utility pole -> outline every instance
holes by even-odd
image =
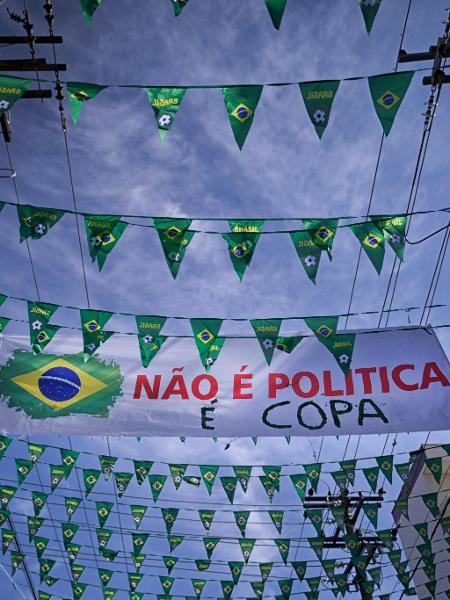
[[[341,509],[343,514],[342,522],[337,523],[333,536],[325,536],[322,530],[323,549],[347,548],[347,544],[344,536],[351,535],[357,535],[357,549],[352,553],[352,557],[359,556],[366,558],[366,567],[371,561],[375,562],[375,555],[385,547],[385,543],[377,536],[363,536],[357,524],[364,503],[377,503],[380,507],[384,497],[384,490],[380,489],[376,495],[350,494],[348,490],[344,488],[339,495],[315,496],[310,493],[310,497],[304,500],[305,517],[308,517],[308,510],[320,509],[325,510]],[[344,572],[347,576],[355,569],[355,576],[352,582],[361,595],[362,600],[369,600],[370,596],[366,591],[363,584],[367,581],[365,570],[355,565],[350,560]],[[395,530],[393,530],[393,541],[396,536]]]
[[[63,43],[63,38],[52,34],[47,36],[34,36],[34,25],[30,21],[28,12],[25,8],[22,15],[17,14],[7,9],[10,19],[22,26],[26,34],[25,36],[0,36],[0,44],[13,46],[24,45],[29,47],[31,58],[5,59],[0,59],[0,72],[34,72],[38,80],[38,89],[23,92],[22,98],[27,99],[41,99],[53,97],[51,89],[41,89],[38,72],[55,72],[66,71],[67,65],[63,63],[59,64],[47,63],[46,58],[38,58],[36,55],[36,45],[43,44],[49,44],[54,45]],[[12,136],[10,126],[10,121],[8,113],[3,113],[0,117],[0,123],[3,135],[6,142],[11,142]]]

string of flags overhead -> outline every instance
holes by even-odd
[[[383,0],[357,0],[360,7],[367,33],[370,33],[382,1]],[[274,28],[279,30],[288,0],[264,0]],[[93,16],[102,3],[102,0],[80,0],[81,7],[85,20],[89,24]],[[190,0],[169,0],[170,4],[172,5],[175,17],[178,17]]]
[[[146,90],[149,103],[152,108],[161,140],[165,140],[178,112],[187,91],[193,89],[221,89],[228,117],[236,143],[242,149],[253,122],[254,116],[264,87],[274,85],[279,86],[298,85],[310,120],[320,140],[329,122],[332,106],[340,85],[340,80],[307,82],[230,86],[216,85],[165,87],[148,87],[141,85],[114,86],[85,82],[66,82],[70,103],[70,107],[74,124],[77,124],[82,107],[87,101],[92,100],[101,92],[109,87],[136,88]],[[385,134],[389,134],[398,111],[409,87],[415,70],[371,76],[367,78],[370,92],[374,108]],[[0,115],[11,109],[27,88],[32,80],[6,76],[0,76]],[[346,78],[352,81],[366,78],[362,77]]]
[[[351,229],[379,276],[383,266],[386,244],[391,247],[397,257],[403,262],[406,241],[407,215],[376,215],[368,221],[351,224],[339,225],[339,218],[323,219],[302,219],[303,229],[271,231],[266,235],[282,234],[289,235],[301,264],[310,281],[315,282],[323,252],[331,260],[334,240],[338,229]],[[232,265],[241,282],[251,261],[264,229],[266,219],[228,220],[230,233],[210,231],[203,232],[191,228],[193,219],[158,217],[153,217],[153,225],[144,224],[144,227],[155,229],[159,238],[166,262],[174,279],[176,278],[189,245],[196,233],[219,234],[226,243]],[[96,262],[100,272],[108,258],[129,225],[135,225],[116,215],[99,215],[73,212],[60,209],[7,203],[16,207],[19,221],[20,241],[41,239],[56,225],[65,214],[77,214],[83,216],[89,251],[92,262]],[[0,201],[0,212],[8,204]]]

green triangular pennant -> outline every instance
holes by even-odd
[[[34,517],[27,516],[27,525],[29,540],[30,543],[38,532],[40,528],[44,522],[44,518]]]
[[[0,333],[2,333],[10,321],[12,319],[4,317],[0,317]]]
[[[339,221],[339,219],[303,219],[304,226],[309,233],[311,239],[316,246],[322,250],[326,251],[331,259],[331,252]]]
[[[16,537],[14,532],[8,529],[2,529],[2,552],[4,555],[7,551],[11,543],[15,542]]]
[[[33,491],[32,494],[32,502],[35,516],[39,516],[40,513],[45,505],[46,502],[48,497],[48,494],[41,492]]]
[[[64,478],[67,479],[76,463],[77,460],[80,453],[76,451],[61,448],[60,451],[61,457],[62,467],[64,471]]]
[[[268,513],[274,525],[279,533],[281,534],[282,530],[283,521],[284,515],[284,511],[268,511]]]
[[[168,572],[169,576],[173,568],[176,564],[179,558],[167,556],[163,556],[163,561]]]
[[[369,222],[352,225],[350,228],[353,232],[360,242],[362,248],[374,266],[376,271],[380,276],[383,264],[385,251],[384,236],[384,232],[377,227],[374,223]]]
[[[39,354],[51,340],[59,329],[59,327],[50,325],[48,323],[55,311],[59,308],[58,305],[27,301],[28,311],[28,316],[30,336],[30,341],[32,348],[34,354]]]
[[[101,4],[102,0],[80,0],[80,4],[86,22],[89,24],[92,17],[97,9]]]
[[[229,221],[231,233],[222,234],[223,239],[227,242],[231,260],[235,271],[241,281],[251,261],[262,231],[264,226],[264,220],[247,220],[245,221]]]
[[[167,537],[171,553],[178,545],[179,545],[183,542],[184,538],[184,536],[175,535],[171,535]]]
[[[312,549],[316,554],[319,560],[321,560],[323,551],[324,542],[323,538],[316,537],[314,538],[307,538],[310,545]]]
[[[179,512],[179,509],[171,508],[162,508],[161,510],[164,522],[165,522],[167,532],[170,536],[172,528],[175,522]]]
[[[379,8],[381,4],[381,0],[358,0],[362,13],[364,20],[367,33],[370,33],[376,16]]]
[[[322,566],[326,575],[331,582],[335,581],[334,580],[335,571],[336,567],[336,559],[326,559],[322,561],[321,562]]]
[[[208,531],[210,530],[214,518],[215,512],[216,511],[210,510],[200,510],[198,511],[199,517],[205,529]]]
[[[1,509],[0,510],[0,527],[4,526],[3,525],[8,519],[10,515],[9,511]]]
[[[302,581],[303,580],[306,573],[307,563],[306,561],[292,561],[291,564],[296,574],[300,581]]]
[[[101,474],[101,470],[91,469],[83,469],[83,480],[85,487],[85,492],[86,498],[92,490],[99,478]]]
[[[153,465],[153,461],[137,460],[133,460],[134,468],[138,485],[142,485],[146,479],[150,472]]]
[[[241,87],[223,87],[222,92],[226,109],[232,129],[234,137],[238,145],[239,149],[242,149],[247,136],[253,121],[254,115],[263,89],[263,85],[250,85]]]
[[[381,582],[382,572],[381,567],[374,567],[376,568],[368,569],[368,573],[369,573],[372,579],[379,589]]]
[[[148,507],[143,505],[130,505],[130,509],[135,526],[136,530],[140,526],[143,518],[146,512]]]
[[[307,487],[307,483],[308,479],[306,475],[300,474],[293,475],[289,475],[295,490],[302,502],[305,498],[306,491]]]
[[[377,535],[378,537],[388,549],[393,547],[393,534],[392,529],[387,529],[385,530],[381,530],[377,531]]]
[[[321,257],[322,251],[313,241],[309,232],[307,231],[294,231],[289,234],[296,250],[297,254],[304,269],[310,280],[314,283],[316,283],[316,277]]]
[[[403,262],[404,256],[404,252],[406,241],[406,228],[408,220],[406,216],[400,215],[396,216],[384,216],[372,217],[371,219],[377,227],[385,232],[385,239],[394,251],[397,257]]]
[[[203,544],[205,547],[206,553],[209,559],[210,557],[211,559],[212,554],[214,551],[214,549],[220,541],[220,538],[203,538]]]
[[[213,363],[211,365],[209,360],[212,347],[216,344],[218,334],[222,323],[222,319],[190,319],[190,321],[195,341],[200,357],[201,362],[205,368],[211,367]]]
[[[243,569],[244,563],[241,561],[230,561],[232,562],[228,562],[228,564],[233,580],[234,584],[238,584]]]
[[[263,598],[263,596],[265,584],[263,581],[254,581],[250,582],[254,593],[256,598]]]
[[[345,527],[346,519],[346,510],[345,508],[341,506],[336,506],[338,507],[332,507],[331,512],[335,521],[337,525],[338,526],[343,529]]]
[[[198,571],[203,571],[208,570],[211,564],[211,560],[199,559],[197,560],[195,560],[196,567]]]
[[[92,262],[97,261],[99,271],[101,271],[109,254],[115,247],[128,225],[128,223],[120,220],[120,217],[110,216],[86,215],[84,218],[86,234],[88,241],[89,251]]]
[[[429,458],[425,460],[425,464],[428,470],[430,471],[438,485],[440,484],[442,476],[442,457],[436,458]]]
[[[187,464],[169,464],[169,467],[172,478],[176,489],[178,489],[182,482],[187,466]]]
[[[429,542],[428,529],[428,523],[426,522],[422,522],[424,523],[415,524],[414,527],[419,535],[420,535],[425,542]]]
[[[200,598],[202,592],[204,587],[206,584],[206,580],[200,579],[192,579],[191,582],[195,592],[197,599]]]
[[[112,473],[116,462],[118,460],[117,457],[114,457],[106,455],[98,455],[101,471],[105,479],[108,480]]]
[[[309,509],[305,512],[305,516],[310,519],[318,535],[320,535],[322,531],[323,519],[323,513],[322,509]]]
[[[101,502],[95,501],[97,517],[99,522],[100,527],[103,528],[105,524],[114,505],[112,502]]]
[[[348,534],[343,536],[344,541],[348,550],[351,552],[352,556],[356,555],[360,549],[361,543],[360,536],[356,533],[352,533],[354,534]]]
[[[108,86],[104,86],[92,83],[74,82],[68,82],[66,85],[70,101],[70,107],[72,118],[74,125],[77,125],[79,117],[83,104],[87,101],[93,99]],[[96,7],[102,0],[80,0],[85,3],[89,2]]]
[[[282,321],[281,319],[273,319],[271,320],[251,320],[251,324],[254,330],[268,365],[270,365],[276,345]]]
[[[81,577],[85,569],[85,566],[72,563],[70,567],[72,578],[74,581],[78,581]]]
[[[51,209],[43,207],[39,207],[28,205],[21,205],[16,207],[20,226],[20,243],[29,238],[36,240],[41,238],[46,235],[51,228],[63,217],[65,211],[57,209]]]
[[[175,580],[171,577],[167,576],[159,576],[160,581],[164,592],[165,594],[169,594]]]
[[[12,441],[12,439],[8,437],[1,435],[0,438],[0,460],[10,445]]]
[[[82,501],[82,499],[81,498],[71,497],[64,497],[65,505],[67,516],[70,522],[71,518],[76,511]]]
[[[396,114],[408,89],[415,71],[404,71],[399,73],[393,73],[368,77],[368,83],[375,110],[382,126],[386,136],[388,135],[392,127]]]
[[[114,572],[111,570],[100,568],[99,567],[98,572],[98,573],[102,586],[107,586]]]
[[[368,468],[363,468],[362,471],[370,487],[373,492],[376,492],[378,481],[378,480],[380,469],[379,467],[372,467]]]
[[[224,600],[230,600],[234,587],[234,582],[232,581],[221,581],[221,584],[223,596]]]
[[[143,574],[135,573],[129,573],[128,576],[129,584],[131,591],[135,591],[137,588],[143,576]]]
[[[237,477],[219,477],[223,488],[227,496],[230,503],[233,504],[236,489],[237,485]]]
[[[206,465],[201,465],[200,470],[201,476],[209,495],[211,495],[213,486],[218,472],[220,468],[218,466]],[[200,336],[202,332],[199,332]]]
[[[240,531],[242,536],[245,537],[245,533],[248,520],[250,516],[250,511],[236,511],[238,512],[234,512],[234,516],[236,524],[238,527]]]
[[[53,567],[56,561],[48,559],[41,559],[43,558],[39,559],[39,567],[40,581],[42,582],[49,573]]]
[[[87,585],[87,584],[79,582],[71,582],[73,597],[74,600],[80,600],[82,597],[86,589]],[[81,0],[85,2],[87,0]]]
[[[146,554],[138,553],[132,553],[132,558],[134,566],[137,572],[139,573],[141,568],[142,568],[144,562],[147,555]]]
[[[70,523],[61,523],[62,536],[65,549],[67,550],[68,545],[71,543],[79,528],[79,525]]]
[[[244,560],[245,564],[247,564],[252,552],[254,546],[256,541],[255,539],[239,539],[239,544]]]
[[[10,486],[6,485],[2,485],[1,487],[0,485],[0,506],[3,510],[7,508],[10,501],[14,496],[17,491],[17,488]]]
[[[249,480],[251,475],[252,467],[250,466],[233,466],[234,473],[238,480],[241,486],[244,493],[247,492]]]
[[[343,471],[338,471],[334,472],[331,472],[331,476],[332,476],[340,491],[340,492],[344,492],[347,488],[348,484],[348,478],[347,474]]]
[[[323,81],[302,83],[298,84],[310,119],[315,128],[317,134],[320,140],[328,124],[333,102],[338,90],[340,82],[339,80],[331,80],[329,81]]]
[[[283,539],[279,538],[274,540],[275,543],[279,551],[281,557],[285,565],[287,565],[287,560],[289,552],[290,546],[290,539]]]
[[[270,502],[272,502],[274,496],[276,491],[275,483],[274,482],[268,475],[263,475],[265,476],[259,476],[258,478],[263,486],[264,489]]]
[[[265,0],[266,4],[268,10],[274,27],[279,30],[281,23],[287,0]]]
[[[438,501],[438,492],[422,495],[422,499],[425,505],[436,519],[440,519],[440,513]]]
[[[379,505],[375,503],[365,504],[364,502],[363,506],[363,510],[368,519],[375,529],[377,529],[378,519],[378,515]]]
[[[69,544],[66,549],[66,550],[68,554],[68,559],[70,564],[73,564],[76,559],[77,556],[81,549],[81,545],[77,544]]]
[[[405,482],[409,479],[410,464],[408,461],[407,463],[397,464],[395,464],[395,469],[397,473],[403,482]]]
[[[163,475],[149,475],[148,477],[152,494],[152,496],[155,503],[157,501],[166,481],[167,476]]]
[[[273,567],[273,562],[266,562],[262,563],[259,563],[260,572],[262,581],[265,582],[269,577]]]
[[[282,580],[278,580],[278,584],[282,595],[285,600],[289,600],[292,590],[293,583],[293,579],[284,579]]]
[[[382,456],[376,458],[377,463],[380,468],[381,472],[384,474],[388,481],[392,484],[393,464],[394,458],[392,454],[388,456]]]
[[[318,463],[316,464],[304,465],[304,469],[307,477],[312,489],[317,492],[317,488],[319,481],[322,464]]]
[[[45,451],[48,445],[44,445],[32,443],[28,442],[27,445],[29,458],[32,463],[34,463],[38,462],[42,455]]]
[[[114,478],[117,490],[118,497],[121,498],[125,493],[129,484],[133,477],[133,473],[123,472],[114,472]]]
[[[181,103],[186,92],[186,88],[145,88],[147,93],[150,104],[154,112],[156,123],[158,128],[161,141],[164,141],[172,125],[176,115],[181,105]]]
[[[195,232],[187,230],[193,221],[186,219],[177,219],[155,218],[153,220],[162,246],[166,261],[172,274],[173,278],[176,278],[187,248],[193,237]]]
[[[172,5],[174,10],[175,17],[179,16],[187,4],[189,0],[171,0]]]
[[[12,574],[13,576],[16,572],[16,571],[24,559],[26,555],[21,552],[17,551],[11,551],[11,562]]]

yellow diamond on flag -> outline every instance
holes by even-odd
[[[377,248],[382,242],[383,240],[384,239],[375,233],[371,232],[363,239],[363,244],[367,246],[372,249],[373,249]]]
[[[316,329],[316,333],[322,337],[328,338],[333,332],[333,329],[330,327],[324,324],[323,324]]]
[[[108,387],[105,383],[90,375],[62,358],[59,358],[34,371],[13,377],[12,381],[30,394],[56,411],[61,410]]]
[[[231,115],[235,117],[236,119],[242,123],[249,119],[253,114],[253,110],[249,107],[243,103],[240,103],[231,113]]]
[[[164,235],[170,239],[174,239],[178,237],[178,236],[182,234],[182,232],[179,228],[175,226],[170,227],[164,231]]]
[[[389,90],[385,92],[377,99],[377,103],[381,105],[385,109],[389,110],[395,106],[400,100],[400,97],[399,97],[394,93]]]
[[[324,242],[328,241],[332,236],[333,238],[334,232],[326,226],[322,226],[315,232],[314,236],[319,239],[317,240],[320,242]]]
[[[102,246],[106,246],[116,241],[116,238],[110,232],[106,232],[101,235],[102,242]]]
[[[83,323],[83,327],[89,332],[92,333],[100,330],[100,326],[97,321],[93,319],[85,323]]]
[[[196,337],[200,340],[205,344],[209,343],[214,337],[212,333],[206,328],[203,329],[203,330],[198,333]],[[206,478],[209,472],[205,475]]]

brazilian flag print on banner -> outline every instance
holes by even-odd
[[[223,239],[227,242],[231,260],[236,273],[241,281],[245,273],[246,269],[249,265],[264,226],[264,220],[248,220],[244,221],[229,221],[231,233],[222,234]]]
[[[274,27],[279,30],[284,12],[286,6],[287,0],[265,0],[266,5],[268,10]]]
[[[23,93],[27,90],[30,80],[20,78],[4,76],[0,76],[0,116],[11,109],[14,104],[22,97]]]
[[[185,219],[179,219],[153,218],[154,225],[158,233],[165,257],[167,263],[174,279],[176,278],[187,248],[189,244],[194,236],[195,232],[188,230],[193,220]]]
[[[0,378],[3,394],[9,407],[20,410],[33,419],[44,419],[75,414],[85,414],[102,417],[108,416],[110,409],[120,395],[123,380],[118,366],[110,362],[105,363],[95,357],[88,363],[84,363],[82,354],[58,356],[48,354],[35,356],[29,352],[17,350],[12,353],[7,362],[0,370]]]
[[[39,207],[28,205],[19,205],[17,210],[20,228],[20,243],[29,238],[34,239],[39,239],[46,235],[51,228],[60,220],[65,213],[65,211],[59,209]]]
[[[252,124],[255,112],[263,89],[263,85],[247,85],[249,86],[231,87],[223,87],[222,92],[224,99],[227,112],[234,136],[239,148],[242,149]]]
[[[186,92],[186,88],[146,88],[150,104],[154,112],[157,125],[161,141],[165,140]]]
[[[314,126],[319,139],[321,139],[329,121],[332,105],[340,84],[340,80],[330,80],[332,81],[309,82],[299,84],[300,89],[305,105],[307,111],[311,121]]]
[[[66,85],[70,101],[70,107],[72,118],[74,125],[77,125],[79,117],[83,104],[87,101],[95,98],[106,86],[91,83],[73,82],[68,82]]]
[[[384,238],[384,233],[373,223],[362,223],[360,224],[352,225],[351,229],[360,242],[363,249],[377,271],[378,275],[380,275],[383,264],[385,251]]]
[[[99,271],[101,271],[108,255],[115,247],[126,228],[128,224],[120,220],[120,217],[114,216],[108,216],[88,215],[84,217],[85,226],[88,242],[90,256],[93,262],[97,261]]]
[[[361,10],[362,14],[365,24],[367,33],[370,33],[376,16],[378,11],[381,4],[381,0],[358,0]]]
[[[414,75],[414,71],[406,71],[399,73],[393,73],[369,77],[368,82],[370,91],[376,112],[386,136],[388,135],[394,122],[395,117]]]

